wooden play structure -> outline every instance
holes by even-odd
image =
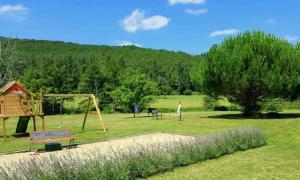
[[[6,140],[7,136],[6,122],[9,118],[14,117],[19,117],[18,124],[16,130],[16,134],[26,134],[28,123],[31,117],[33,119],[33,123],[34,131],[36,131],[36,121],[35,117],[37,116],[42,119],[42,128],[45,132],[45,122],[43,108],[43,97],[88,97],[88,106],[85,113],[82,126],[82,130],[84,130],[87,117],[91,104],[93,103],[96,109],[99,120],[103,130],[106,134],[106,130],[104,120],[101,115],[100,109],[99,109],[96,97],[92,94],[44,94],[41,89],[40,95],[38,100],[33,99],[33,97],[29,91],[18,81],[12,81],[0,89],[0,117],[3,121],[3,139]]]
[[[38,116],[42,119],[42,128],[45,129],[45,124],[43,111],[42,106],[42,100],[34,100],[29,91],[18,81],[12,81],[0,89],[0,117],[3,121],[3,137],[5,141],[7,134],[6,126],[6,122],[9,118],[14,117],[19,117],[16,133],[18,134],[22,134],[26,133],[28,123],[31,116],[33,120],[34,130],[36,130],[36,126],[35,117]]]

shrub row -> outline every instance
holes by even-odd
[[[92,152],[86,152],[83,160],[79,154],[69,154],[62,157],[54,156],[42,159],[33,159],[29,161],[22,161],[15,167],[9,167],[0,169],[0,179],[128,179],[145,178],[157,173],[161,173],[172,169],[178,167],[200,162],[209,159],[217,158],[223,155],[229,154],[240,151],[261,146],[266,144],[265,138],[259,129],[250,128],[242,128],[211,135],[198,137],[177,141],[173,141],[167,144],[157,144],[153,146],[134,145],[120,151],[112,151],[110,156],[105,156],[96,150]]]

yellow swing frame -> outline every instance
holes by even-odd
[[[85,114],[82,126],[82,130],[84,130],[88,113],[89,113],[89,109],[92,101],[96,109],[97,113],[101,126],[101,127],[106,134],[107,132],[107,130],[105,126],[105,122],[101,114],[100,109],[97,102],[99,102],[98,101],[94,94],[42,94],[42,97],[87,97],[89,98],[88,103],[88,105]]]

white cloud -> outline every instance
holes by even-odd
[[[168,1],[170,5],[181,4],[202,4],[206,2],[205,0],[168,0]]]
[[[206,9],[190,9],[188,8],[184,10],[186,13],[194,15],[204,14],[208,13],[208,9],[204,8]]]
[[[169,21],[169,19],[162,16],[156,15],[154,16],[153,16],[146,18],[141,21],[142,29],[147,30],[155,29],[159,29],[167,25]]]
[[[210,34],[210,37],[213,37],[225,35],[231,35],[236,34],[240,32],[240,30],[236,29],[226,29],[222,30],[219,30],[215,31]]]
[[[299,36],[295,36],[287,35],[283,38],[286,40],[291,43],[295,42],[299,40]]]
[[[129,42],[131,41],[121,40],[117,40],[119,41],[115,41],[114,44],[117,46],[130,46],[143,47],[143,46],[137,43]]]
[[[128,16],[123,19],[121,23],[121,27],[125,30],[131,33],[133,33],[137,31],[138,30],[154,30],[159,29],[168,25],[170,19],[167,18],[163,16],[158,15],[147,17],[145,17],[145,13],[144,12],[139,10],[140,9],[136,9]]]
[[[3,14],[8,14],[21,13],[25,13],[27,12],[27,8],[20,4],[15,5],[11,5],[7,4],[8,5],[4,5],[0,6],[0,13]]]
[[[0,17],[7,17],[13,19],[17,21],[24,21],[22,20],[26,19],[26,15],[28,11],[28,9],[24,6],[20,4],[14,5],[7,4],[5,5],[0,5]]]

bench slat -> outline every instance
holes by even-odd
[[[44,139],[31,141],[31,143],[40,143],[45,142],[60,141],[72,140],[75,138],[71,137],[69,138],[62,138],[48,139]]]
[[[72,135],[70,130],[66,129],[62,130],[58,130],[44,131],[34,131],[30,133],[30,139],[31,143],[49,142],[54,141],[61,141],[70,140],[74,140],[74,139]]]

